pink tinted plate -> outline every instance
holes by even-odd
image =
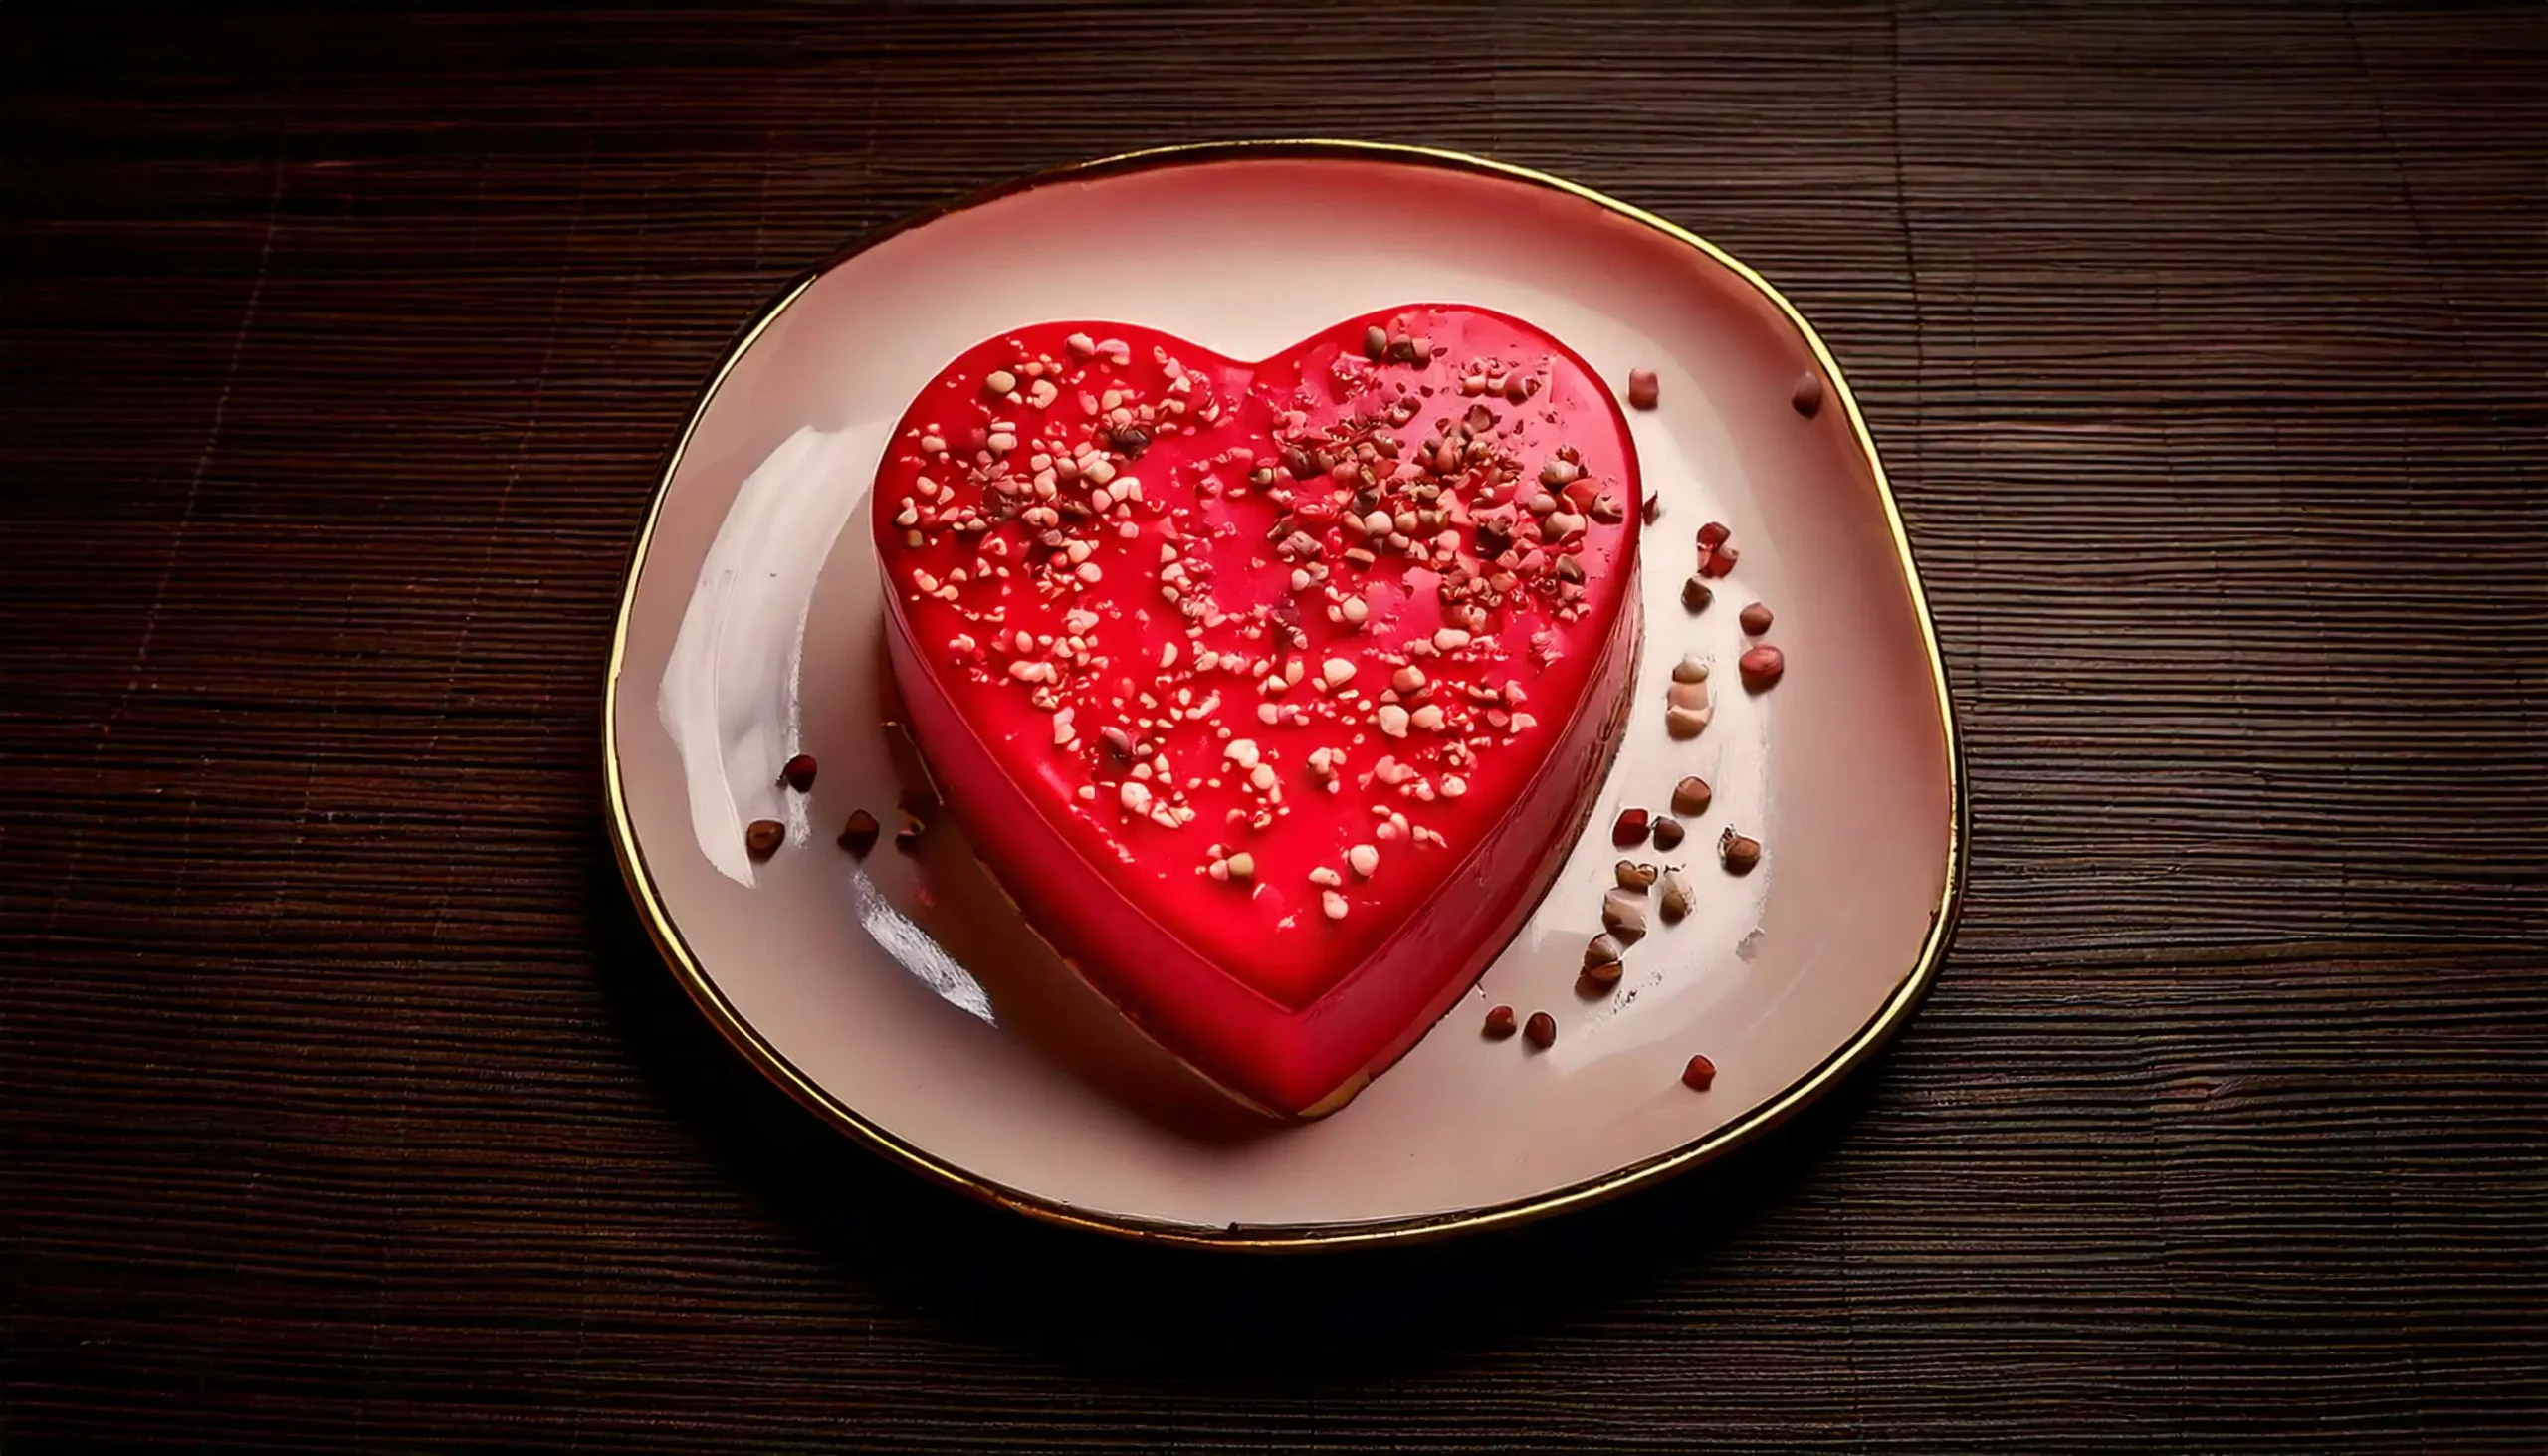
[[[1711,1156],[1776,1122],[1872,1051],[1912,1008],[1951,935],[1962,854],[1960,772],[1941,665],[1901,528],[1854,402],[1804,320],[1749,270],[1674,227],[1557,179],[1451,154],[1320,142],[1237,144],[1136,154],[1015,183],[869,240],[787,293],[747,335],[710,389],[669,468],[627,582],[604,717],[613,836],[642,916],[695,1000],[741,1051],[814,1111],[924,1173],[1043,1218],[1161,1240],[1255,1248],[1374,1242],[1509,1223],[1612,1193]],[[1631,367],[1657,371],[1661,405],[1629,417],[1646,487],[1662,509],[1643,545],[1645,641],[1634,705],[1595,817],[1548,896],[1474,989],[1392,1069],[1333,1118],[1280,1125],[1231,1104],[1122,1022],[1027,930],[943,812],[910,854],[892,846],[898,804],[927,796],[912,755],[893,733],[876,564],[862,515],[887,432],[946,361],[988,335],[1047,317],[1111,318],[1174,332],[1232,357],[1259,357],[1348,316],[1416,300],[1460,301],[1526,317],[1582,354],[1624,398]],[[1633,946],[1617,987],[1583,995],[1576,976],[1617,857],[1606,828],[1620,807],[1663,809],[1675,780],[1693,773],[1716,791],[1679,851],[1632,857],[1684,866],[1699,895],[1692,915]],[[1688,653],[1714,665],[1715,721],[1693,740],[1663,730],[1669,666]],[[1739,607],[1770,604],[1786,678],[1764,695],[1736,687]],[[1681,604],[1698,525],[1728,523],[1742,556],[1702,613]],[[1479,1036],[1494,1004],[1556,1017],[1553,1048]],[[882,819],[888,838],[862,860],[833,843],[854,808]],[[1762,841],[1760,868],[1734,878],[1713,857],[1727,826]],[[743,852],[744,825],[784,822],[788,842],[764,862]],[[779,765],[801,751],[821,764],[810,793],[780,787]],[[1719,1068],[1704,1094],[1679,1079],[1694,1052]],[[1824,386],[1811,416],[1791,401],[1805,375]]]

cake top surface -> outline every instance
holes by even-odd
[[[1523,320],[1470,307],[1402,307],[1346,321],[1258,364],[1238,362],[1153,329],[1087,322],[1047,322],[990,338],[956,358],[920,395],[896,430],[880,468],[873,522],[888,589],[936,681],[1070,846],[1104,864],[1135,906],[1238,980],[1289,1009],[1306,1006],[1374,953],[1448,882],[1540,772],[1592,772],[1549,759],[1583,701],[1632,584],[1640,493],[1626,427],[1611,396],[1580,358]]]

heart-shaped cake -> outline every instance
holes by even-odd
[[[1526,321],[1477,308],[1419,304],[1348,320],[1264,360],[1246,364],[1150,328],[1089,322],[1041,323],[988,340],[957,357],[915,400],[887,446],[874,498],[873,530],[887,588],[889,650],[912,736],[982,859],[1037,930],[1125,1016],[1223,1089],[1277,1116],[1313,1116],[1338,1108],[1405,1050],[1464,992],[1525,920],[1572,846],[1601,781],[1635,668],[1640,480],[1617,402],[1583,359]]]

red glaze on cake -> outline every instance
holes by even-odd
[[[1346,321],[1260,363],[1242,363],[1149,328],[1094,322],[1039,323],[968,349],[924,390],[895,430],[880,468],[872,518],[889,600],[889,650],[914,738],[984,861],[1044,936],[1129,1018],[1226,1091],[1281,1116],[1330,1112],[1395,1059],[1468,987],[1529,915],[1584,823],[1632,680],[1639,622],[1633,584],[1641,497],[1633,450],[1615,400],[1581,358],[1521,319],[1462,306],[1411,306]]]

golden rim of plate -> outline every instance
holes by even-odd
[[[788,284],[745,326],[702,391],[659,474],[648,515],[632,551],[614,629],[603,708],[605,783],[612,849],[650,936],[690,996],[726,1040],[797,1102],[893,1161],[952,1189],[1047,1223],[1156,1244],[1268,1252],[1409,1243],[1522,1224],[1607,1199],[1721,1156],[1775,1127],[1833,1086],[1880,1048],[1908,1017],[1937,974],[1960,914],[1969,833],[1966,773],[1941,651],[1900,514],[1863,417],[1834,357],[1801,312],[1759,274],[1717,246],[1666,219],[1556,175],[1452,150],[1342,139],[1304,138],[1191,143],[1146,149],[1054,167],[987,187],[876,228]],[[978,1177],[897,1138],[810,1080],[745,1021],[701,967],[662,903],[631,822],[623,787],[617,737],[619,686],[638,583],[672,482],[692,436],[729,374],[769,325],[811,285],[837,265],[897,235],[942,217],[1048,184],[1198,163],[1275,157],[1306,157],[1425,166],[1522,182],[1590,202],[1695,250],[1760,292],[1795,327],[1829,380],[1875,483],[1919,626],[1945,741],[1950,783],[1949,853],[1943,889],[1915,967],[1873,1017],[1825,1061],[1773,1098],[1694,1142],[1583,1182],[1517,1200],[1463,1211],[1346,1224],[1194,1226],[1085,1211]]]

